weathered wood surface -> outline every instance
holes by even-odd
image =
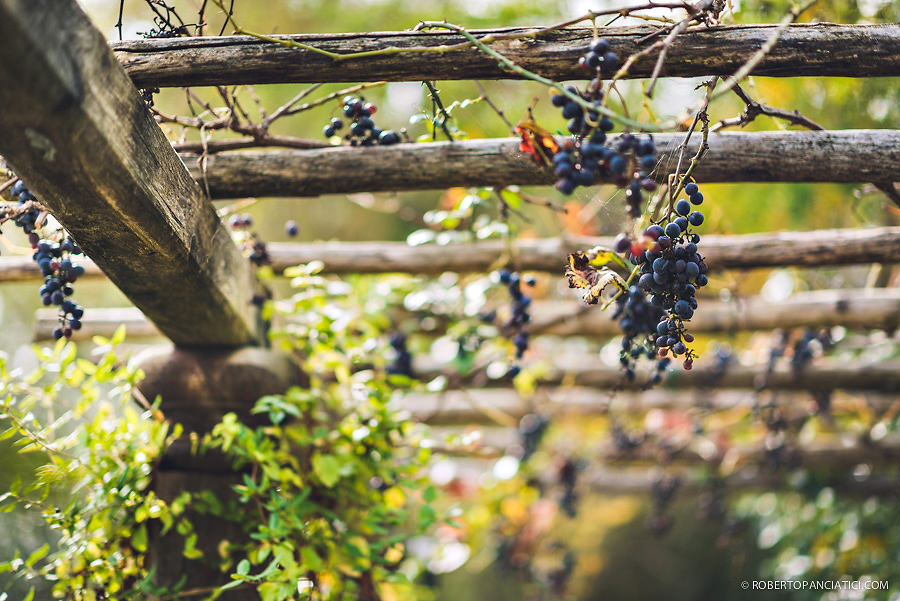
[[[701,299],[702,309],[691,322],[690,331],[723,333],[788,328],[845,326],[849,328],[894,330],[900,323],[900,290],[879,288],[863,290],[827,290],[799,293],[778,302],[767,301],[758,297],[736,298],[729,302]],[[532,332],[560,336],[612,337],[621,333],[618,323],[611,319],[612,312],[570,301],[537,301],[532,304]],[[161,336],[154,325],[136,308],[93,308],[85,316],[82,329],[74,333],[73,338],[89,340],[94,335],[109,337],[123,324],[130,338]],[[57,310],[40,308],[36,313],[34,340],[49,340],[58,324]]]
[[[714,332],[718,333],[811,327],[821,328],[839,325],[850,328],[895,330],[900,323],[900,289],[875,289],[863,290],[847,289],[843,290],[826,290],[798,293],[779,301],[769,301],[758,297],[734,298],[729,302],[701,300],[701,308],[690,322],[690,331],[700,333]],[[533,329],[544,333],[565,336],[612,336],[622,334],[618,323],[611,319],[611,312],[577,303],[547,302],[535,302],[531,312],[534,322]],[[552,323],[552,327],[542,328],[543,323]]]
[[[74,0],[46,3],[27,0],[0,0],[0,153],[117,286],[174,342],[185,345],[240,345],[256,341],[258,328],[250,299],[256,284],[253,271],[231,240],[230,235],[147,110],[138,93],[103,38]]]
[[[872,263],[900,263],[900,226],[739,235],[708,235],[701,240],[701,252],[712,269],[748,269],[779,266],[816,267]],[[507,250],[505,244],[499,241],[474,242],[467,244],[409,246],[402,242],[357,242],[269,243],[268,249],[273,261],[272,267],[277,274],[289,267],[320,259],[324,264],[324,272],[334,274],[367,273],[404,273],[434,275],[448,271],[475,272],[490,269]],[[517,250],[515,266],[523,270],[562,273],[567,254],[599,245],[610,246],[613,239],[602,237],[578,237],[573,238],[517,240],[514,245]],[[28,256],[0,256],[0,281],[18,281],[40,278],[40,272]],[[104,275],[90,259],[75,260],[86,268],[85,278]]]
[[[73,332],[72,340],[90,340],[93,336],[111,337],[120,326],[125,326],[128,339],[161,337],[162,335],[153,323],[145,317],[141,311],[135,307],[115,308],[98,308],[92,307],[85,314],[82,320],[82,329]],[[38,309],[35,314],[35,324],[33,336],[35,341],[46,341],[52,339],[53,330],[59,326],[58,311],[54,309]]]
[[[610,395],[608,391],[581,387],[559,387],[555,388],[540,388],[538,394],[523,399],[514,388],[449,390],[439,393],[408,393],[394,400],[393,406],[432,426],[456,426],[477,424],[486,426],[511,425],[528,413],[537,413],[547,416],[597,416],[619,411],[638,413],[654,410],[690,411],[699,407],[711,411],[726,411],[739,407],[750,408],[759,400],[754,391],[745,389],[677,389],[651,388],[645,391],[630,391]],[[845,415],[872,410],[885,410],[897,401],[896,395],[866,392],[861,394],[839,392],[832,395],[831,408],[832,415]],[[810,395],[802,391],[780,391],[776,400],[778,407],[809,412],[814,406]]]
[[[347,146],[305,150],[228,152],[206,156],[205,176],[196,155],[181,155],[194,177],[208,185],[212,198],[233,198],[249,196],[315,196],[320,194],[435,189],[463,186],[550,185],[556,180],[551,170],[537,166],[529,155],[519,151],[519,140],[510,138],[412,144],[368,148]],[[821,131],[723,132],[709,136],[709,151],[693,174],[699,182],[886,182],[900,178],[900,130],[842,130]],[[658,134],[653,136],[658,149],[659,167],[652,173],[658,181],[664,181],[675,170],[684,134]],[[693,136],[685,156],[690,157],[696,152],[701,136]]]
[[[309,82],[403,81],[477,79],[509,79],[519,77],[502,69],[495,60],[472,48],[440,52],[399,52],[339,60],[308,50],[287,47],[247,36],[232,36],[124,41],[111,43],[116,55],[138,87],[151,87]],[[787,28],[774,48],[753,71],[754,75],[779,76],[831,76],[864,77],[900,75],[900,32],[895,25],[840,25],[826,24],[796,24]],[[698,27],[680,34],[669,49],[662,75],[678,77],[729,75],[738,70],[771,36],[776,25],[737,25],[712,28]],[[557,80],[582,79],[587,76],[577,63],[592,38],[592,29],[580,27],[544,33],[536,38],[498,40],[490,46],[522,67]],[[397,32],[275,35],[331,52],[344,54],[396,48],[444,47],[467,41],[463,36],[451,32]],[[647,27],[604,27],[603,36],[618,55],[623,58],[645,47],[637,42],[655,29]],[[636,61],[628,77],[649,77],[657,58],[656,51]],[[535,32],[538,28],[507,28],[472,31],[479,38]]]
[[[785,232],[731,236],[711,235],[702,237],[700,251],[712,269],[747,269],[782,266],[813,267],[878,262],[885,263],[900,262],[900,227],[884,227],[800,232]],[[475,272],[489,270],[508,250],[503,241],[486,241],[467,244],[409,246],[402,242],[371,242],[275,243],[268,245],[275,269],[281,271],[288,266],[320,260],[328,273],[389,273],[438,274],[446,271]],[[521,270],[543,271],[562,274],[568,253],[600,245],[611,246],[612,238],[570,238],[519,240],[514,243],[516,260],[510,263]]]
[[[875,363],[823,361],[815,363],[798,373],[781,367],[769,375],[764,372],[763,366],[731,364],[722,375],[714,372],[714,360],[704,359],[696,362],[692,371],[682,370],[678,361],[665,374],[661,386],[665,389],[697,388],[707,386],[723,389],[753,389],[764,382],[767,389],[818,391],[843,390],[900,393],[900,363],[893,361]],[[537,379],[538,385],[549,386],[567,385],[605,389],[612,389],[622,384],[623,376],[618,366],[608,366],[595,364],[559,365],[549,366],[546,373]],[[491,379],[484,371],[476,371],[464,378],[439,366],[423,361],[414,365],[416,376],[425,381],[441,375],[445,376],[454,388],[490,388],[510,386],[509,378]],[[625,389],[640,389],[649,379],[649,373],[638,371],[635,382]]]

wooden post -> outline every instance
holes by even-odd
[[[247,36],[130,40],[112,44],[118,58],[139,87],[310,82],[331,82],[481,79],[507,79],[519,77],[501,68],[496,60],[473,48],[438,52],[397,52],[339,60],[309,50],[286,47]],[[823,24],[796,24],[787,28],[776,45],[753,70],[754,75],[781,76],[832,76],[863,77],[900,75],[900,33],[896,25],[843,25]],[[662,76],[686,77],[734,74],[769,38],[777,25],[736,25],[709,28],[700,27],[678,34],[669,49]],[[585,71],[577,64],[594,35],[591,27],[572,27],[523,38],[519,35],[539,28],[511,28],[471,31],[478,38],[492,37],[491,47],[523,67],[555,80],[584,79]],[[398,48],[449,46],[467,41],[462,35],[441,31],[309,34],[277,36],[340,54]],[[659,29],[647,27],[604,27],[602,34],[619,57],[628,57],[647,46],[639,40]],[[651,53],[638,60],[629,71],[628,77],[646,78],[651,74],[658,54]]]
[[[188,346],[237,346],[257,342],[259,330],[255,308],[250,302],[256,288],[254,273],[151,115],[100,33],[73,0],[38,2],[30,0],[0,0],[0,153],[113,282],[176,344]]]
[[[147,351],[133,360],[147,375],[138,387],[147,398],[162,398],[161,409],[168,419],[184,425],[186,432],[207,433],[227,412],[236,412],[245,423],[261,422],[260,416],[250,416],[249,410],[260,396],[282,393],[291,386],[308,386],[308,379],[289,356],[263,348],[245,347],[236,351],[221,350],[217,351],[157,347]],[[215,567],[218,559],[218,545],[224,539],[239,543],[245,536],[239,515],[232,523],[192,513],[191,518],[198,537],[198,547],[212,562],[212,567],[203,559],[191,561],[181,556],[184,540],[176,532],[151,538],[148,561],[157,569],[157,584],[172,587],[185,575],[187,589],[220,586],[230,581]],[[185,491],[192,492],[208,490],[223,497],[233,494],[229,487],[241,481],[221,455],[195,456],[191,452],[189,439],[183,438],[168,449],[154,477],[154,489],[161,498],[169,501]],[[255,589],[234,589],[219,598],[229,601],[258,600]]]

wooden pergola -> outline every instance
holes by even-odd
[[[253,267],[240,253],[210,200],[254,195],[283,196],[513,184],[544,185],[553,180],[518,151],[515,139],[400,145],[388,148],[318,148],[212,154],[202,171],[195,155],[177,153],[149,112],[137,88],[192,85],[512,78],[496,61],[472,48],[454,48],[466,40],[454,33],[416,32],[279,36],[341,54],[389,47],[432,46],[436,51],[342,60],[245,36],[146,40],[109,44],[74,1],[0,0],[0,153],[90,256],[87,276],[107,276],[133,303],[137,311],[107,317],[107,327],[120,319],[160,333],[176,345],[145,358],[145,395],[161,394],[171,414],[202,430],[227,410],[248,409],[258,397],[304,381],[292,360],[265,349],[258,309],[251,301],[258,288]],[[694,174],[703,182],[892,182],[900,171],[900,132],[879,130],[713,134],[709,152]],[[753,71],[764,76],[875,77],[900,75],[900,29],[895,25],[814,25],[791,25]],[[709,263],[716,270],[900,262],[900,227],[703,237]],[[438,273],[487,270],[504,248],[499,242],[412,249],[398,242],[270,244],[275,269],[320,259],[329,273]],[[697,331],[753,330],[822,324],[894,329],[900,320],[900,296],[893,289],[866,294],[829,291],[797,297],[774,308],[759,298],[741,305],[709,304]],[[774,26],[733,26],[684,32],[672,43],[663,76],[731,75],[770,36]],[[472,32],[526,68],[556,79],[581,77],[576,64],[591,30],[563,29],[524,41],[513,28]],[[815,366],[799,375],[777,372],[767,385],[788,390],[848,388],[889,394],[900,391],[900,372],[895,364]],[[181,463],[176,453],[157,477],[162,497],[190,487],[227,488],[230,479],[194,460]],[[564,254],[610,240],[579,239],[517,241],[521,269],[559,272]],[[548,387],[568,380],[587,388],[607,388],[619,381],[616,370],[587,366],[549,372],[540,383]],[[606,315],[577,313],[571,321],[553,320],[545,334],[609,337],[616,331]],[[191,569],[191,584],[209,584],[214,575],[193,568],[181,557],[167,557],[159,545],[153,553],[161,580],[172,582]],[[898,447],[815,450],[822,461],[859,462],[870,454],[896,461]],[[620,28],[604,33],[620,56],[630,55],[647,28]],[[0,258],[0,281],[37,278],[39,273],[25,258]],[[753,388],[759,370],[740,366],[726,373],[716,386],[738,389]],[[672,162],[683,135],[657,134],[662,166]],[[676,388],[696,388],[713,376],[699,368],[669,381]],[[220,534],[216,524],[196,524],[208,548]],[[643,57],[628,76],[648,77],[655,57]],[[574,312],[571,302],[544,306],[550,316]],[[622,478],[622,488],[647,487],[641,477]],[[497,383],[476,374],[466,384],[486,388]],[[444,366],[423,366],[423,374],[440,375]],[[356,167],[350,175],[338,169],[350,159]],[[210,199],[197,180],[208,182]],[[616,479],[605,473],[597,482]]]

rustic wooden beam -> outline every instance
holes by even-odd
[[[102,36],[74,0],[46,3],[27,0],[0,0],[0,134],[0,153],[115,284],[176,344],[235,346],[257,341],[257,320],[250,302],[255,285],[254,273],[149,112]]]
[[[661,477],[679,478],[676,500],[682,495],[695,495],[722,487],[726,493],[753,490],[757,491],[803,489],[811,490],[813,486],[835,488],[840,494],[863,498],[873,495],[896,495],[900,488],[900,480],[888,470],[880,471],[867,475],[851,475],[844,469],[816,463],[804,463],[804,473],[800,474],[789,466],[775,470],[771,464],[755,465],[749,464],[712,481],[709,464],[665,466],[622,465],[620,461],[617,465],[592,465],[578,473],[577,490],[605,495],[649,495]],[[488,461],[470,458],[453,458],[455,477],[468,482],[477,482],[490,467]],[[547,489],[559,485],[559,469],[549,469],[538,476]]]
[[[855,264],[900,262],[900,226],[740,235],[708,235],[701,240],[701,252],[712,269],[746,269],[788,266],[811,268]],[[324,262],[324,273],[339,274],[403,273],[434,275],[448,271],[475,272],[489,270],[508,249],[503,242],[493,241],[412,247],[402,242],[376,242],[269,243],[268,248],[275,273],[282,273],[286,268],[316,260]],[[610,246],[613,239],[602,237],[577,237],[573,238],[518,240],[514,244],[517,250],[515,266],[522,270],[561,273],[568,253],[599,245]],[[39,279],[40,272],[28,256],[0,256],[0,282]],[[86,267],[85,277],[98,277],[104,274],[89,259],[79,259],[74,262]]]
[[[538,413],[563,419],[570,416],[601,416],[617,411],[627,411],[636,414],[652,410],[687,411],[700,407],[710,411],[727,411],[738,407],[751,408],[758,398],[754,391],[745,389],[681,389],[651,388],[645,391],[625,391],[611,396],[607,390],[565,386],[556,388],[544,387],[531,397],[522,397],[512,388],[450,390],[439,393],[407,393],[395,400],[393,406],[432,426],[459,426],[466,425],[511,426],[528,413]],[[888,409],[897,399],[895,394],[871,393],[856,394],[852,392],[835,392],[831,401],[831,415],[843,415]],[[777,398],[777,406],[809,413],[813,406],[811,395],[802,391],[780,391]]]
[[[804,231],[729,236],[711,235],[701,237],[700,250],[711,269],[746,269],[783,266],[812,267],[878,262],[887,263],[900,262],[900,227]],[[509,247],[502,241],[485,241],[466,244],[409,246],[402,242],[373,242],[271,243],[268,248],[276,271],[283,271],[285,267],[321,260],[327,273],[390,273],[439,274],[447,271],[466,272],[481,272],[491,269],[500,257],[506,256]],[[513,243],[516,259],[510,264],[522,270],[562,273],[568,253],[600,245],[611,246],[612,238],[577,237],[548,239],[518,240]]]
[[[758,297],[734,298],[729,302],[701,300],[702,307],[691,321],[690,330],[697,333],[721,333],[810,327],[823,328],[841,325],[850,328],[895,330],[900,324],[900,289],[826,290],[797,293],[786,299],[775,302]],[[542,333],[563,336],[589,336],[608,337],[622,334],[618,323],[612,320],[610,311],[600,311],[577,302],[535,302],[531,311],[534,320],[533,329]],[[553,324],[545,328],[541,324]]]
[[[778,302],[767,301],[758,297],[736,298],[728,302],[701,299],[702,309],[691,322],[690,331],[697,333],[723,333],[791,328],[844,326],[849,328],[895,330],[900,323],[900,290],[880,288],[876,289],[825,290],[799,293]],[[619,324],[611,319],[611,313],[573,301],[537,301],[532,304],[532,332],[558,336],[612,337],[621,334]],[[136,308],[93,308],[85,316],[82,329],[75,332],[73,338],[87,340],[96,335],[110,337],[120,325],[125,325],[129,338],[160,336],[159,330]],[[52,309],[39,309],[35,314],[34,340],[49,340],[58,324],[58,312]],[[444,328],[436,328],[431,334],[442,332]]]
[[[274,83],[484,79],[511,79],[519,77],[501,68],[496,60],[473,48],[439,52],[396,52],[393,48],[434,48],[467,42],[463,36],[447,32],[400,31],[390,32],[282,35],[275,37],[342,54],[392,49],[386,54],[338,60],[310,50],[291,48],[246,36],[135,40],[111,43],[117,57],[139,88]],[[776,45],[752,71],[757,76],[830,76],[863,77],[900,75],[900,33],[895,25],[798,24],[786,28]],[[734,25],[688,30],[676,37],[669,48],[662,76],[685,77],[734,74],[771,36],[776,25]],[[568,28],[519,39],[499,39],[490,46],[524,68],[557,80],[584,79],[587,74],[577,64],[594,35],[590,28]],[[619,57],[626,57],[647,46],[640,40],[656,28],[644,27],[608,27],[601,31]],[[472,30],[477,37],[509,38],[537,32],[538,28],[513,28]],[[657,58],[656,51],[639,59],[629,71],[629,78],[649,77]]]
[[[721,375],[714,370],[715,359],[701,358],[691,371],[682,370],[678,361],[665,374],[661,386],[665,389],[700,388],[707,386],[719,389],[753,389],[764,382],[767,389],[778,390],[825,391],[836,390],[867,391],[900,394],[900,365],[895,361],[872,363],[822,361],[809,366],[798,373],[781,367],[768,375],[760,365],[731,364]],[[604,389],[613,389],[624,385],[625,390],[640,389],[649,379],[649,373],[639,371],[633,384],[625,384],[622,372],[618,366],[598,365],[596,361],[592,364],[566,365],[549,365],[545,374],[536,379],[538,384],[544,386],[568,385]],[[454,388],[494,388],[511,386],[508,378],[491,379],[483,370],[476,370],[464,377],[443,367],[422,361],[414,365],[416,376],[426,382],[442,374]]]
[[[387,147],[355,147],[345,146],[305,150],[226,152],[205,156],[205,172],[197,155],[182,154],[193,176],[207,185],[212,198],[233,198],[249,196],[314,196],[325,194],[432,189],[466,186],[548,185],[556,180],[551,170],[537,166],[529,155],[520,152],[518,139],[508,138],[396,145]],[[882,182],[900,179],[900,130],[841,130],[820,131],[723,132],[709,136],[709,150],[695,170],[694,177],[700,182]],[[658,149],[659,167],[652,174],[663,182],[676,168],[680,145],[684,140],[684,134],[655,134],[654,139]],[[685,155],[693,156],[700,141],[699,136],[693,136]]]

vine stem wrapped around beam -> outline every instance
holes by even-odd
[[[271,37],[289,40],[330,53],[351,54],[366,52],[366,56],[338,60],[321,52],[276,44],[249,36],[153,39],[112,43],[116,56],[139,88],[303,82],[408,81],[466,79],[506,79],[519,77],[500,66],[497,60],[466,44],[469,40],[460,33],[405,31],[397,32],[333,34],[300,34]],[[774,48],[757,63],[752,74],[771,76],[834,76],[863,77],[900,75],[900,33],[895,25],[798,24],[787,27]],[[742,67],[755,51],[769,40],[777,25],[739,25],[685,30],[671,42],[662,77],[729,76]],[[494,39],[490,47],[527,70],[555,80],[583,79],[586,75],[577,62],[594,35],[592,28],[568,28],[542,32],[540,28],[506,28],[470,31],[477,39]],[[621,58],[642,50],[640,40],[658,29],[650,27],[608,27],[601,32]],[[651,52],[633,64],[625,77],[646,78],[652,73],[657,57]]]
[[[900,324],[900,290],[880,288],[864,290],[826,290],[799,293],[775,303],[757,297],[735,298],[730,302],[704,301],[702,315],[691,323],[692,332],[718,332],[755,331],[787,328],[843,326],[848,328],[893,330]],[[610,337],[622,334],[618,323],[611,319],[611,312],[589,307],[575,301],[538,301],[532,304],[533,323],[531,329],[533,333],[563,336]],[[129,337],[159,336],[159,331],[135,308],[114,308],[110,309],[93,309],[84,317],[82,330],[75,332],[75,339],[89,339],[95,335],[110,337],[120,325],[126,325]],[[35,340],[49,340],[58,324],[58,312],[52,309],[39,309],[36,314]],[[429,332],[435,334],[443,330],[437,329]]]
[[[208,185],[211,196],[216,199],[252,196],[314,196],[323,194],[434,189],[461,186],[548,185],[556,181],[553,172],[535,165],[531,157],[519,150],[519,139],[507,138],[412,144],[372,148],[344,146],[307,150],[234,152],[206,155],[204,175],[197,156],[182,154],[193,176]],[[728,132],[708,136],[709,149],[692,174],[701,182],[847,182],[892,181],[900,172],[900,130],[841,130],[823,131]],[[684,136],[680,134],[655,134],[659,163],[653,174],[661,183],[674,171]],[[702,140],[697,136],[685,147],[685,155],[694,154]],[[348,163],[355,167],[348,172]]]
[[[747,269],[784,266],[814,267],[871,263],[894,263],[900,261],[900,226],[740,235],[736,236],[711,235],[703,237],[702,252],[711,269]],[[498,260],[509,252],[509,246],[501,240],[446,245],[427,245],[412,247],[402,242],[348,242],[270,243],[267,247],[272,260],[272,268],[279,274],[289,267],[314,261],[323,261],[326,274],[402,273],[434,275],[446,272],[481,272],[494,268]],[[516,269],[562,273],[567,254],[597,246],[612,246],[612,238],[576,237],[575,238],[525,239],[514,242]],[[0,282],[37,279],[41,274],[29,256],[0,257]],[[85,265],[87,277],[103,275],[90,260],[74,261]]]

